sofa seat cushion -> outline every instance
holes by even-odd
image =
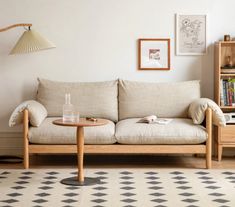
[[[118,122],[116,126],[116,138],[118,143],[125,144],[197,144],[205,142],[207,138],[207,134],[205,128],[200,125],[194,125],[191,119],[176,118],[172,120],[169,124],[165,125],[156,124],[136,123],[140,118],[134,118],[130,119],[126,119]]]
[[[29,130],[29,139],[30,143],[41,144],[76,144],[76,127],[70,127],[58,126],[53,124],[52,121],[59,118],[55,118],[49,117],[51,118],[46,118],[39,127],[30,127]],[[91,127],[84,127],[84,130],[85,144],[112,144],[116,142],[115,135],[114,137],[115,131],[115,125],[111,120],[107,125]]]

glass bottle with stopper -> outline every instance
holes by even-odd
[[[65,104],[63,106],[63,122],[74,122],[74,107],[71,103],[71,97],[69,93],[65,94]]]

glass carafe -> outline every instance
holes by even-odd
[[[74,122],[74,107],[71,103],[71,97],[69,93],[65,94],[65,104],[63,106],[63,122]]]

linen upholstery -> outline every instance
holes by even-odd
[[[30,127],[29,130],[29,139],[30,143],[41,144],[76,144],[76,127],[69,127],[59,126],[52,124],[52,121],[59,118],[51,117],[50,118],[46,118],[43,122],[39,127]],[[116,142],[116,140],[114,136],[115,132],[115,124],[111,121],[109,121],[107,125],[91,127],[84,127],[84,135],[85,141],[84,139],[85,144],[112,144]]]
[[[176,118],[169,123],[165,125],[156,124],[136,123],[140,118],[132,118],[130,119],[126,119],[118,122],[116,126],[116,133],[115,135],[118,143],[125,144],[197,144],[205,142],[207,139],[207,135],[206,131],[204,127],[200,125],[193,125],[192,119]]]
[[[70,82],[60,82],[47,80],[43,79],[39,79],[38,92],[36,97],[39,102],[44,105],[48,112],[48,116],[62,116],[62,107],[65,101],[65,94],[70,92],[71,96],[71,102],[79,112],[81,117],[96,117],[108,119],[114,121],[118,121],[118,104],[117,95],[118,91],[117,85],[117,81],[95,82],[78,82],[74,83]]]
[[[201,97],[200,96],[200,82],[198,81],[177,82],[173,83],[150,83],[129,81],[123,80],[119,80],[119,120],[130,118],[145,117],[143,116],[156,115],[157,117],[172,118],[187,118],[188,108],[191,102]]]
[[[201,124],[203,121],[205,117],[205,113],[208,108],[211,108],[212,110],[212,121],[214,125],[220,126],[224,126],[226,125],[226,121],[224,115],[222,111],[217,104],[213,101],[207,98],[201,98],[196,100],[190,104],[188,113],[189,117],[193,119],[193,123],[196,124]]]
[[[12,127],[16,125],[21,124],[23,121],[23,112],[26,108],[29,112],[29,121],[31,125],[36,127],[40,125],[42,122],[47,116],[47,111],[43,105],[38,102],[34,100],[29,100],[23,102],[15,108],[15,109],[11,115],[10,119],[9,120],[9,126]]]

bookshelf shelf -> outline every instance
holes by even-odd
[[[231,112],[235,113],[235,106],[230,106],[234,103],[235,105],[235,83],[231,82],[231,79],[235,79],[235,71],[234,67],[235,63],[235,41],[229,41],[227,42],[221,41],[215,43],[215,56],[214,60],[215,62],[214,67],[215,65],[214,78],[214,87],[215,101],[220,107],[223,112],[227,113],[231,113]],[[221,161],[223,148],[226,147],[235,147],[235,124],[232,124],[225,127],[216,127],[215,129],[216,143],[215,141],[217,151],[218,161]]]
[[[233,74],[227,73],[229,74],[225,73],[221,73],[221,77],[235,77],[235,74]]]
[[[221,45],[221,47],[232,46],[234,45],[235,41],[219,41],[218,43],[222,44]]]
[[[224,109],[230,109],[235,111],[235,107],[233,106],[221,106],[219,107],[223,110]]]

